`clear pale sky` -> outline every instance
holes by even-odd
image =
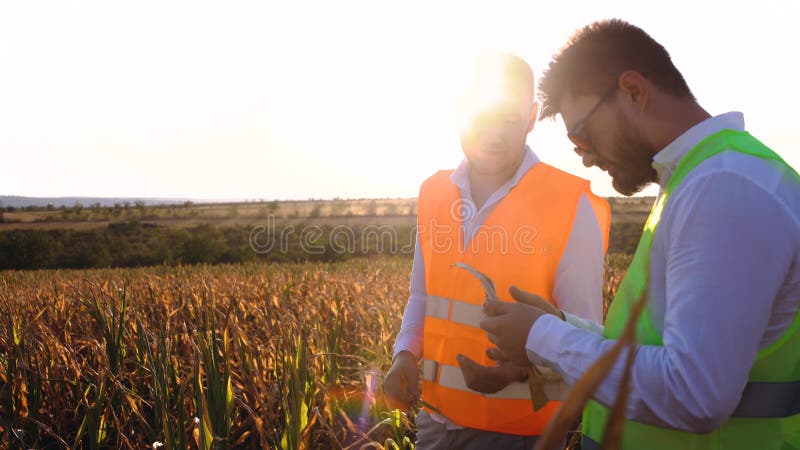
[[[114,196],[271,199],[352,197],[414,197],[422,180],[438,169],[454,167],[462,158],[454,120],[455,88],[468,60],[482,48],[511,51],[527,59],[538,75],[574,30],[595,20],[618,17],[640,26],[666,47],[702,105],[713,115],[732,110],[744,111],[747,129],[800,168],[799,1],[582,2],[530,1],[512,2],[337,2],[145,2],[3,2],[0,6],[0,195],[55,196]],[[592,180],[593,189],[604,196],[614,194],[606,173],[583,167],[571,149],[560,120],[539,122],[527,141],[545,162]]]

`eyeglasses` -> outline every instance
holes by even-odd
[[[604,102],[616,92],[617,86],[613,86],[608,90],[607,90],[594,106],[568,133],[568,137],[575,146],[574,150],[579,156],[583,156],[583,152],[591,151],[592,146],[590,140],[584,134],[585,125],[592,115],[600,106]]]

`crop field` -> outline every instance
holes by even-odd
[[[407,298],[411,259],[403,257],[378,256],[333,263],[236,264],[118,269],[18,271],[0,272],[0,448],[120,448],[124,449],[305,448],[413,448],[413,417],[388,409],[380,388],[381,378],[390,365],[393,344]],[[610,255],[605,299],[612,295],[628,257]]]

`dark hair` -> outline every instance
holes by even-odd
[[[664,91],[680,98],[694,98],[684,78],[674,65],[666,49],[641,29],[622,20],[612,19],[593,23],[577,31],[563,48],[552,59],[547,70],[543,73],[538,85],[538,96],[542,103],[540,119],[554,116],[559,113],[559,106],[565,94],[576,95],[600,95],[616,83],[620,74],[630,69],[639,72]]]

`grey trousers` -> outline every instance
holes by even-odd
[[[492,432],[466,428],[447,430],[445,424],[434,421],[426,411],[420,411],[416,417],[417,437],[416,450],[485,450],[490,449],[507,450],[532,450],[537,440],[537,436],[521,436]]]

